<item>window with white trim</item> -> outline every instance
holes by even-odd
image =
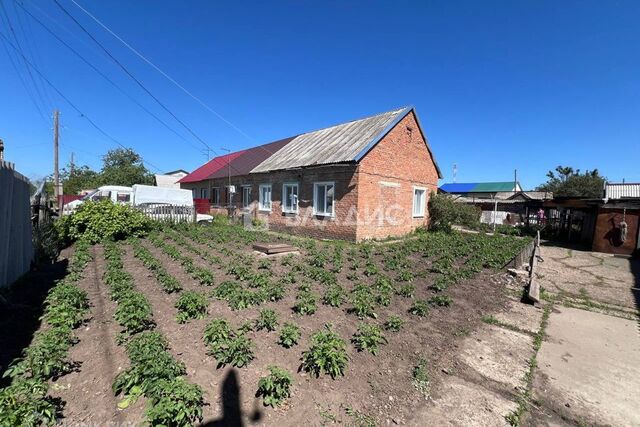
[[[220,188],[218,187],[213,187],[211,193],[211,202],[212,204],[217,206],[220,205]]]
[[[269,211],[271,210],[272,194],[272,188],[271,184],[261,184],[259,187],[259,209]]]
[[[286,213],[298,213],[298,183],[284,183],[282,193],[282,211]]]
[[[249,208],[251,203],[251,187],[249,186],[243,186],[242,189],[242,208]]]
[[[414,187],[413,192],[414,190],[413,201],[413,217],[424,217],[425,213],[426,199],[426,189],[424,188]]]
[[[208,199],[208,189],[206,188],[201,188],[200,191],[200,198],[204,199]]]
[[[197,188],[193,188],[192,191],[192,196],[194,199],[199,197],[196,196],[198,195]]]
[[[325,216],[329,216],[333,217],[335,214],[335,186],[334,182],[318,182],[314,184],[314,198],[313,209],[314,215]]]

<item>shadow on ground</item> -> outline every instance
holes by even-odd
[[[13,359],[20,356],[25,348],[30,344],[35,333],[40,326],[40,321],[44,308],[43,304],[48,292],[54,285],[58,281],[66,275],[68,261],[64,259],[51,264],[43,266],[26,274],[0,295],[0,341],[0,375],[4,372]],[[10,378],[0,378],[0,388],[8,385]]]
[[[232,369],[228,373],[222,385],[221,395],[222,397],[222,417],[218,419],[203,422],[200,427],[242,427],[245,425],[243,421],[243,411],[241,407],[240,396],[240,386],[236,369]],[[248,418],[252,423],[260,421],[263,415],[256,407]]]
[[[640,258],[636,257],[630,260],[630,265],[632,273],[635,279],[635,283],[633,288],[630,290],[633,294],[637,311],[640,313]]]

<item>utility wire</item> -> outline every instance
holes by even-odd
[[[76,56],[97,73],[115,88],[148,114],[161,124],[167,129],[190,145],[195,149],[199,151],[200,149],[194,145],[187,139],[170,126],[164,121],[138,101],[125,90],[90,62],[77,51],[56,34],[44,23],[25,8],[18,3],[18,4],[24,11],[27,14],[48,32],[52,36],[68,49]]]
[[[88,36],[133,80],[151,97],[169,114],[184,127],[187,131],[207,148],[212,148],[201,138],[187,125],[181,120],[170,110],[139,80],[116,58],[78,21],[60,4],[58,0],[54,0],[55,4]]]
[[[105,131],[100,127],[89,117],[85,114],[73,103],[30,62],[27,59],[7,37],[4,33],[0,32],[0,36],[20,55],[28,66],[35,72],[66,102],[82,117],[86,119],[95,129],[107,138],[115,143],[122,148],[128,148],[119,141]],[[158,171],[161,171],[158,167],[147,161],[143,161]]]
[[[208,105],[203,101],[188,90],[134,48],[125,41],[93,15],[74,0],[71,0],[76,6],[92,19],[135,54],[185,93],[214,115],[253,143],[255,140]]]

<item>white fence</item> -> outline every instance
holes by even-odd
[[[30,269],[33,256],[32,231],[30,201],[30,188],[28,179],[14,170],[13,164],[5,161],[0,161],[0,288],[9,285]]]

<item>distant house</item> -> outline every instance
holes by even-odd
[[[243,215],[266,222],[271,229],[321,238],[338,238],[357,241],[405,234],[428,222],[427,204],[430,193],[436,191],[441,174],[413,107],[406,107],[373,116],[294,136],[263,145],[216,157],[180,180],[181,188],[192,189],[196,198],[210,199],[212,213],[223,212],[238,216]]]
[[[188,175],[187,171],[181,169],[169,172],[163,174],[154,174],[154,185],[158,187],[176,188],[180,188],[179,180]]]
[[[519,182],[513,181],[507,181],[505,182],[490,182],[468,183],[447,183],[440,186],[439,191],[442,193],[472,198],[487,199],[492,199],[498,196],[505,199],[517,192],[521,192],[522,190]]]

